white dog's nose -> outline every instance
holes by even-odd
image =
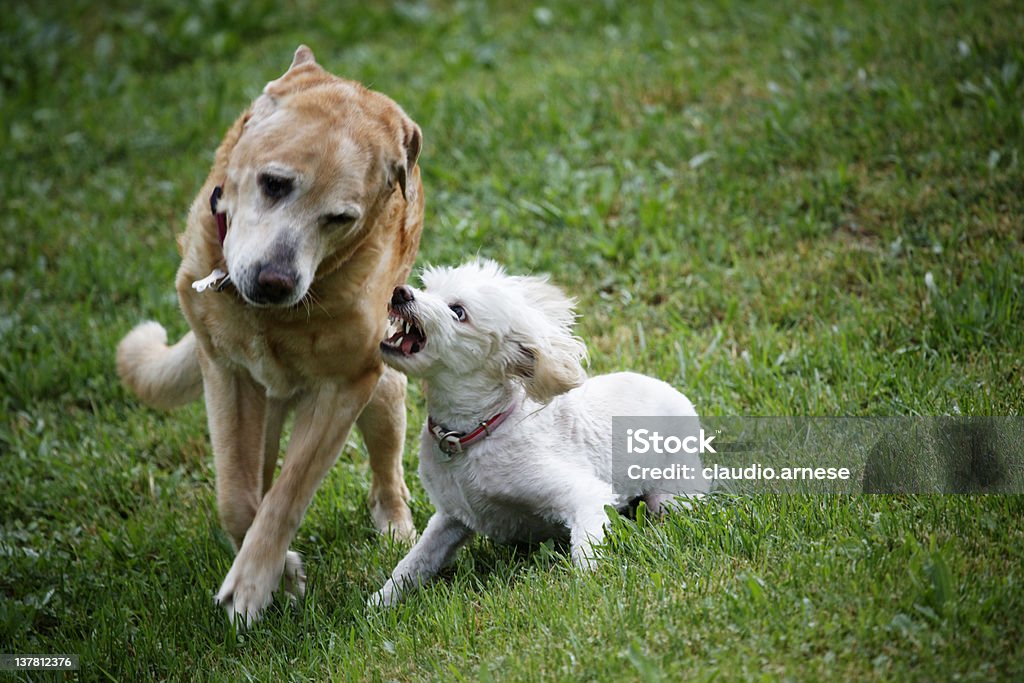
[[[415,297],[412,288],[406,285],[398,285],[393,291],[391,302],[391,306],[399,306],[414,301]]]

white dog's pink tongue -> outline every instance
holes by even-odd
[[[412,355],[412,348],[414,344],[417,344],[418,340],[414,339],[411,335],[406,335],[403,340],[401,346],[402,352],[406,355]]]

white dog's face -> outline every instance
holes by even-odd
[[[384,360],[393,367],[412,376],[443,380],[449,387],[462,378],[482,376],[497,383],[520,381],[532,397],[543,402],[582,383],[586,377],[581,364],[586,356],[585,344],[571,333],[574,320],[573,301],[543,278],[507,275],[494,261],[472,261],[458,268],[429,268],[422,274],[423,290],[403,285],[395,289],[389,311],[390,325],[387,337],[381,344]]]

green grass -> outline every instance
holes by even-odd
[[[231,562],[230,544],[218,529],[203,408],[197,405],[167,415],[144,409],[119,386],[112,366],[115,343],[135,322],[154,317],[178,335],[186,329],[173,296],[174,240],[224,129],[268,81],[282,73],[297,43],[310,43],[323,65],[393,96],[422,125],[428,209],[420,263],[455,263],[479,251],[519,272],[547,272],[578,297],[594,373],[627,368],[660,376],[681,388],[709,415],[1016,415],[1024,405],[1024,172],[1024,13],[1017,2],[715,2],[377,3],[174,1],[90,3],[8,2],[0,22],[0,652],[78,653],[82,679],[358,680],[1015,679],[1023,678],[1024,503],[1019,496],[722,497],[661,523],[618,521],[607,559],[593,576],[577,576],[558,547],[527,552],[475,541],[445,577],[390,614],[367,614],[362,605],[403,553],[375,536],[365,505],[368,483],[363,446],[354,438],[323,485],[294,543],[308,561],[309,595],[298,608],[276,607],[251,632],[234,633],[210,599]],[[407,465],[419,527],[432,511],[415,477],[414,431],[425,417],[421,392],[413,387]]]

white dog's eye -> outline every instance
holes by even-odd
[[[458,304],[451,304],[449,307],[459,321],[463,322],[467,319],[467,315],[464,307]]]

